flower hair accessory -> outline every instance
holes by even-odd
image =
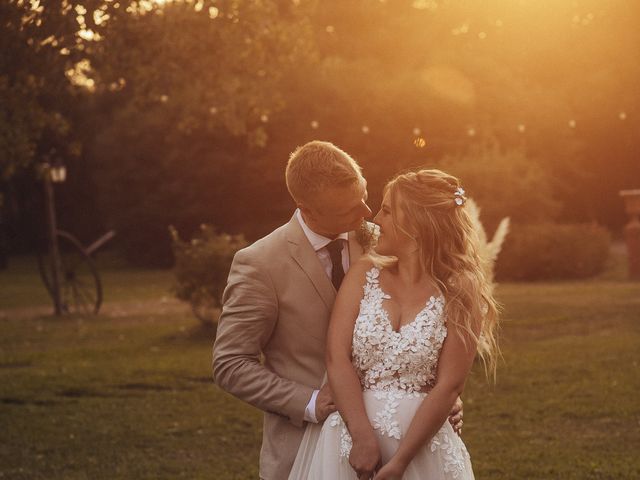
[[[460,206],[464,205],[466,201],[465,191],[462,187],[458,187],[456,191],[454,193],[454,200],[457,205]]]

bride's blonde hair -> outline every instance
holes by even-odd
[[[464,195],[460,194],[460,181],[455,177],[436,169],[422,169],[422,170],[399,174],[385,185],[384,192],[389,194],[391,213],[395,226],[417,242],[420,262],[426,272],[434,279],[445,298],[445,314],[448,322],[468,333],[477,345],[477,350],[485,366],[485,371],[495,377],[496,368],[499,351],[497,343],[498,304],[494,298],[486,260],[480,256],[479,239],[471,218],[464,205]],[[472,315],[482,315],[480,334],[476,336],[471,327],[474,321]],[[398,214],[402,210],[404,220],[402,226],[397,222]],[[464,340],[463,332],[459,332]]]

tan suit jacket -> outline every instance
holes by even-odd
[[[325,371],[324,360],[327,327],[336,292],[295,216],[290,221],[248,247],[237,252],[234,258],[223,297],[223,307],[213,351],[213,369],[215,382],[224,390],[264,411],[263,441],[260,456],[260,477],[266,480],[287,480],[304,431],[304,412],[314,389],[320,388]],[[355,232],[349,234],[350,263],[355,262],[364,252],[355,239]]]

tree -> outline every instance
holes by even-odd
[[[7,183],[19,169],[29,167],[41,155],[60,156],[73,152],[72,134],[66,112],[70,99],[74,94],[66,74],[85,54],[86,41],[79,35],[84,23],[79,20],[85,17],[79,13],[100,2],[93,0],[79,2],[74,0],[41,2],[36,0],[8,0],[0,3],[0,21],[3,27],[0,36],[0,48],[4,54],[0,57],[0,157],[0,178]]]
[[[312,60],[313,50],[308,38],[308,26],[302,12],[292,3],[244,0],[221,2],[178,2],[136,11],[108,10],[109,18],[104,36],[91,60],[97,87],[96,114],[101,117],[98,134],[90,150],[99,182],[101,202],[105,212],[127,242],[127,257],[132,261],[167,264],[171,259],[167,227],[170,223],[181,229],[192,229],[204,221],[229,226],[237,212],[229,200],[243,190],[252,151],[267,142],[266,124],[286,104],[282,79],[300,63]]]
[[[33,167],[36,162],[47,160],[53,162],[64,159],[68,163],[78,158],[81,151],[79,139],[74,128],[72,117],[82,91],[71,84],[69,78],[76,64],[84,57],[89,46],[82,34],[83,30],[94,24],[93,17],[88,18],[84,13],[102,3],[96,0],[57,0],[45,1],[7,0],[0,3],[0,49],[3,53],[0,57],[0,231],[0,248],[7,243],[2,241],[6,229],[20,232],[24,236],[15,242],[21,245],[33,242],[33,219],[37,214],[37,201],[39,189]]]

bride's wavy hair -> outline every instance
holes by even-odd
[[[463,331],[467,333],[477,345],[477,351],[484,364],[486,373],[495,378],[499,350],[497,342],[497,330],[499,306],[492,293],[492,284],[488,270],[490,264],[481,256],[477,231],[462,199],[455,194],[461,186],[458,178],[436,169],[423,169],[399,174],[386,184],[384,193],[389,193],[393,223],[397,228],[416,241],[418,246],[419,260],[425,271],[434,279],[445,298],[445,313],[448,323],[453,322],[462,338],[466,341]],[[476,314],[482,318],[479,336],[475,334],[472,328]],[[401,210],[404,220],[401,226],[397,220]]]

